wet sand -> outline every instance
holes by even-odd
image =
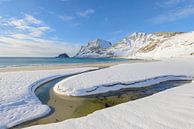
[[[0,72],[6,72],[21,71],[28,71],[43,70],[49,70],[64,69],[74,68],[83,67],[107,67],[119,64],[127,63],[129,62],[116,62],[112,63],[99,63],[83,64],[74,64],[58,65],[50,65],[30,66],[13,67],[0,68]]]
[[[30,66],[26,66],[14,67],[10,67],[0,68],[0,72],[6,72],[21,71],[28,71],[43,70],[49,70],[64,69],[74,68],[83,67],[100,67],[98,68],[104,67],[108,67],[120,64],[133,63],[149,62],[151,61],[149,60],[127,60],[129,61],[115,62],[110,62],[100,63],[96,63],[80,64],[72,64],[56,65],[44,65]]]

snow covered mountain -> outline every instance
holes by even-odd
[[[170,33],[169,32],[170,36],[168,35],[164,37],[163,36],[164,40],[161,42],[157,42],[146,45],[148,46],[143,47],[140,49],[138,51],[135,55],[136,58],[151,58],[156,59],[167,58],[188,57],[193,56],[194,58],[194,32],[190,32],[186,33]],[[161,35],[161,33],[157,33],[156,35]],[[162,35],[164,35],[163,33]]]
[[[107,50],[109,51],[113,52],[115,57],[126,57],[135,55],[139,49],[141,49],[143,47],[147,46],[147,45],[152,43],[153,42],[159,42],[163,39],[159,36],[155,36],[154,34],[138,33],[133,33],[114,45],[111,49]]]
[[[76,57],[93,57],[97,58],[102,57],[114,57],[135,58],[150,58],[155,59],[162,58],[181,57],[190,56],[194,56],[194,32],[182,33],[184,32],[162,32],[158,33],[149,34],[143,33],[134,33],[126,37],[119,42],[113,45],[109,42],[102,40],[98,39],[89,43],[88,44],[87,46],[83,46],[77,54]]]
[[[107,54],[107,49],[111,47],[113,45],[109,42],[101,39],[97,39],[93,41],[92,41],[87,44],[87,46],[82,46],[78,53],[77,53],[75,57],[80,58],[91,58],[106,57],[110,57],[108,53]]]

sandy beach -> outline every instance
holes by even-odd
[[[76,68],[85,67],[97,67],[101,68],[104,67],[108,67],[119,64],[125,64],[129,62],[110,62],[108,63],[98,63],[82,64],[75,64],[59,65],[45,65],[29,66],[14,67],[10,67],[0,68],[0,72],[7,72],[22,71],[30,71],[45,70],[51,70],[66,69]]]

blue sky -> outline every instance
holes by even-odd
[[[194,0],[118,0],[45,0],[0,0],[0,56],[54,56],[62,52],[66,52],[71,55],[75,54],[79,50],[80,46],[87,43],[88,41],[100,38],[114,42],[116,42],[133,32],[145,32],[150,33],[155,32],[178,31],[193,31],[194,23]]]

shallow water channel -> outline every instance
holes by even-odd
[[[61,78],[55,79],[45,83],[40,86],[36,89],[35,93],[36,95],[40,100],[43,104],[49,105],[52,110],[51,111],[47,116],[37,119],[31,121],[25,122],[13,128],[21,128],[30,126],[34,125],[52,123],[62,121],[67,119],[79,117],[84,116],[93,112],[101,109],[110,107],[118,104],[148,96],[161,91],[187,83],[191,82],[189,81],[168,81],[153,85],[149,86],[145,88],[130,88],[124,89],[117,91],[100,94],[93,95],[82,97],[75,97],[63,96],[55,94],[52,89],[55,84],[65,78],[63,77]]]

